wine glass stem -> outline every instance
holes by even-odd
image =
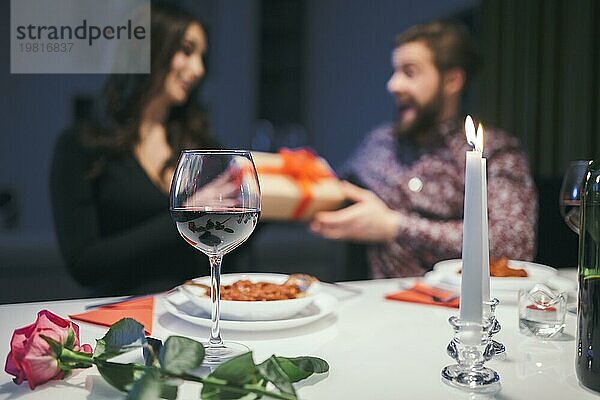
[[[211,269],[211,299],[212,303],[211,312],[211,335],[209,341],[209,345],[222,345],[222,340],[220,334],[220,329],[219,325],[220,319],[220,286],[221,264],[223,256],[222,254],[211,256],[209,256]]]

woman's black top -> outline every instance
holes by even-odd
[[[83,285],[91,287],[98,294],[138,293],[165,290],[181,283],[187,278],[209,274],[208,257],[185,243],[177,231],[170,217],[168,196],[159,190],[149,178],[131,152],[109,159],[100,175],[92,180],[88,176],[90,157],[89,151],[82,145],[76,132],[69,130],[60,136],[56,144],[51,173],[50,188],[56,231],[60,248],[68,268],[74,278]],[[226,257],[225,267],[234,263],[235,252]]]

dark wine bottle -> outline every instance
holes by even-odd
[[[582,195],[580,222],[578,273],[579,284],[578,295],[578,320],[576,366],[576,373],[581,384],[592,390],[600,392],[600,160],[596,160],[589,165],[585,178]]]

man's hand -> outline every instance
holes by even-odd
[[[355,202],[354,204],[338,211],[324,212],[317,213],[310,225],[310,229],[314,232],[330,239],[339,239],[372,242],[385,242],[393,240],[396,235],[402,217],[400,213],[391,209],[378,197],[374,193],[344,181],[341,185],[346,198]]]

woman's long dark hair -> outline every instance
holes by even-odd
[[[115,74],[111,75],[95,104],[91,123],[86,124],[83,128],[83,143],[93,154],[89,173],[91,177],[99,176],[108,158],[132,151],[139,138],[139,129],[142,113],[150,100],[162,91],[174,54],[181,49],[185,32],[192,22],[205,27],[189,13],[171,4],[153,5],[151,11],[151,74]],[[162,170],[174,165],[181,150],[187,148],[215,147],[216,143],[209,134],[206,114],[197,103],[198,85],[189,94],[185,103],[171,108],[166,124],[168,142],[172,150],[172,156],[164,165]]]

